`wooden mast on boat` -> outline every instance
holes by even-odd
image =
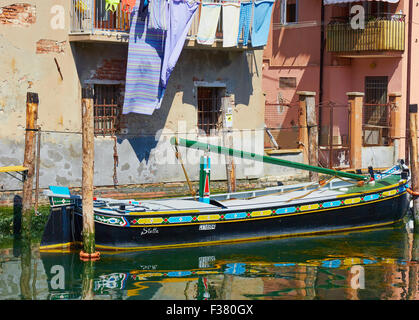
[[[192,140],[174,137],[170,139],[170,144],[177,146],[183,146],[189,148],[217,153],[256,161],[298,169],[330,175],[339,177],[352,179],[363,182],[367,180],[367,176],[360,175],[342,171],[319,167],[291,161],[253,153],[220,146],[213,145]]]

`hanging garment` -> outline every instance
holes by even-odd
[[[201,15],[198,29],[197,38],[197,42],[200,44],[212,45],[214,42],[221,8],[221,4],[217,3],[203,3],[201,9]]]
[[[230,47],[237,46],[238,40],[239,24],[240,10],[241,6],[240,3],[224,2],[222,5],[223,29],[223,47]]]
[[[169,5],[167,0],[150,0],[149,3],[149,18],[150,16],[148,28],[152,28],[157,29],[167,30]]]
[[[87,4],[86,0],[78,0],[75,5],[75,7],[79,12],[84,13],[88,11],[89,9],[88,2]]]
[[[136,0],[121,0],[121,6],[123,11],[128,13],[132,13],[131,12],[135,7]]]
[[[268,37],[270,28],[270,24],[273,6],[274,0],[261,0],[259,1],[255,1],[255,4],[253,18],[251,39],[251,43],[253,47],[263,46],[267,44]]]
[[[107,11],[111,10],[110,11],[114,12],[116,11],[119,4],[120,4],[120,0],[106,0],[106,4],[105,9]]]
[[[252,3],[251,1],[249,2],[241,3],[240,11],[239,24],[239,29],[238,33],[237,42],[239,42],[242,33],[243,31],[243,45],[247,47],[249,37],[250,27],[252,12]]]
[[[169,23],[166,37],[164,57],[162,66],[161,81],[163,88],[166,88],[169,79],[184,46],[186,37],[189,30],[195,14],[199,5],[196,1],[175,0],[171,0],[169,11]]]
[[[164,53],[165,31],[158,29],[147,29],[148,19],[143,19],[144,7],[144,2],[138,0],[133,13],[129,41],[128,57],[126,79],[126,89],[124,103],[122,113],[127,114],[131,112],[150,115],[154,112],[154,110],[160,108],[162,98],[164,94],[164,89],[160,86],[161,66]]]

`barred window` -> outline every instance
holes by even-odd
[[[122,112],[121,85],[110,85],[94,84],[94,131],[96,135],[111,135],[119,133],[119,126],[121,114]]]
[[[384,146],[389,145],[390,141],[389,137],[390,117],[390,106],[387,102],[387,92],[388,78],[385,76],[381,77],[365,77],[365,95],[363,113],[363,135],[364,145],[369,146]]]
[[[197,117],[198,122],[197,125],[199,130],[204,132],[208,136],[216,130],[221,122],[222,109],[221,108],[221,98],[223,93],[225,89],[218,87],[197,87],[198,97],[198,112]]]

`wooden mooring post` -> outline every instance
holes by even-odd
[[[418,104],[409,104],[409,131],[410,159],[411,181],[411,190],[414,192],[419,192],[419,176],[418,153],[417,118],[417,114]],[[419,232],[419,199],[416,195],[413,198],[413,204],[414,228],[416,233]]]
[[[29,239],[30,235],[32,219],[32,203],[33,181],[35,170],[35,137],[37,129],[38,108],[39,98],[37,93],[27,92],[26,111],[26,123],[25,144],[24,159],[23,166],[29,169],[28,170],[23,183],[22,200],[22,233],[24,238]]]
[[[300,107],[299,119],[300,129],[300,147],[304,147],[303,148],[304,161],[310,165],[314,166],[318,166],[318,130],[317,115],[315,107],[315,99],[316,93],[308,91],[300,91],[296,93],[299,95]],[[309,174],[310,181],[318,181],[319,177],[318,173],[310,171]]]
[[[93,90],[90,86],[82,89],[82,150],[83,154],[82,159],[82,197],[83,219],[83,229],[82,233],[83,239],[83,249],[80,253],[80,258],[83,260],[99,259],[99,252],[96,252],[95,247],[95,230],[93,204],[93,188],[94,166],[94,115]]]
[[[232,116],[233,118],[232,104],[229,96],[227,96],[222,98],[223,127],[223,134],[224,146],[228,148],[233,148],[233,136],[232,129],[233,121]],[[236,192],[236,174],[235,165],[233,157],[226,155],[225,159],[226,161],[226,167],[227,189],[228,193]]]

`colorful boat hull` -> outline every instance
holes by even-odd
[[[408,209],[409,199],[406,180],[402,180],[398,183],[375,190],[318,200],[302,201],[297,204],[263,205],[245,210],[241,209],[221,208],[217,210],[186,210],[143,212],[132,212],[123,215],[101,210],[95,210],[95,225],[96,247],[100,250],[146,250],[192,246],[215,245],[224,243],[248,241],[295,236],[303,236],[322,233],[337,232],[382,226],[401,221]],[[41,244],[41,250],[53,250],[67,248],[81,244],[82,212],[76,201],[70,204],[66,203],[52,209]]]

